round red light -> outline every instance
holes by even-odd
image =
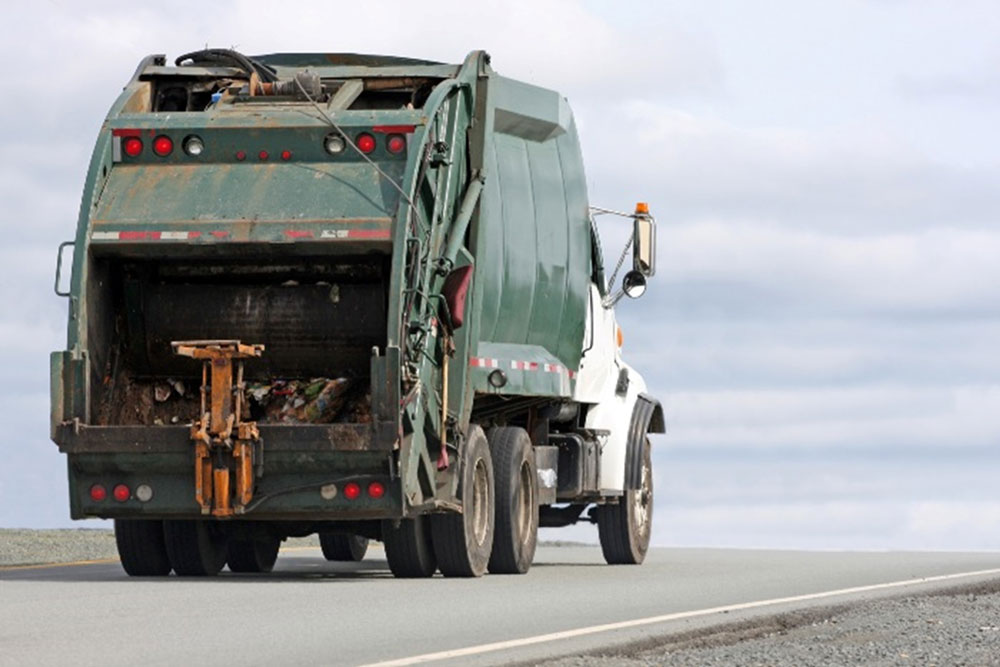
[[[281,159],[285,161],[291,160],[292,154],[290,150],[284,150],[281,154]]]
[[[349,500],[353,500],[358,498],[361,493],[361,489],[359,485],[355,482],[349,482],[344,486],[343,491],[344,496]]]
[[[374,481],[369,484],[368,489],[368,493],[370,497],[377,499],[383,497],[385,493],[385,488],[383,484],[377,481]]]
[[[397,134],[393,134],[388,137],[387,143],[387,147],[390,152],[396,154],[400,153],[406,148],[406,142],[404,136]]]
[[[269,156],[269,152],[263,150],[261,151],[260,151],[258,156],[260,161],[264,161],[268,160]]]
[[[235,156],[238,161],[242,161],[246,159],[246,154],[244,150],[240,150],[236,152]]]
[[[128,137],[123,140],[122,145],[124,153],[131,157],[136,157],[142,152],[143,144],[140,138],[136,137]]]
[[[357,137],[356,144],[359,149],[365,154],[370,153],[375,149],[376,143],[375,139],[371,134],[363,133]]]
[[[113,489],[112,494],[116,501],[123,502],[127,500],[131,497],[131,492],[128,486],[121,484],[117,484]]]
[[[104,486],[100,484],[94,484],[90,489],[89,493],[92,500],[98,502],[105,500],[107,496],[107,492]]]
[[[155,153],[159,156],[164,157],[169,155],[173,149],[173,143],[171,139],[163,134],[155,138],[152,145]]]

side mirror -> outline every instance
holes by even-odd
[[[629,272],[624,276],[622,284],[622,289],[626,296],[633,298],[638,298],[643,295],[646,290],[647,282],[645,277],[640,271],[634,270]]]
[[[639,214],[638,210],[634,220],[633,243],[633,271],[647,277],[653,276],[655,272],[655,227],[653,219],[646,213]]]

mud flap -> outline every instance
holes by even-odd
[[[624,485],[626,489],[636,489],[640,488],[642,476],[642,450],[647,433],[664,433],[665,429],[662,407],[656,399],[646,394],[640,394],[637,398],[629,428],[626,455],[626,465]]]

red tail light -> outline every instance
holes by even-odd
[[[353,500],[358,498],[361,494],[361,490],[360,485],[355,482],[349,482],[344,486],[343,491],[344,497],[349,500]]]
[[[400,153],[406,148],[406,142],[404,136],[397,134],[393,134],[388,137],[387,142],[387,147],[390,152],[396,154]]]
[[[374,481],[369,484],[368,489],[368,495],[373,498],[377,499],[383,497],[385,493],[385,488],[383,484],[377,481]]]
[[[131,492],[128,486],[121,484],[117,484],[113,489],[112,493],[115,500],[119,502],[123,502],[127,500],[131,497]]]
[[[173,143],[171,139],[164,135],[158,135],[153,142],[153,151],[159,156],[164,157],[169,155],[173,149]]]
[[[267,151],[263,150],[261,151],[260,151],[258,156],[260,161],[267,161],[269,158],[269,154]]]
[[[292,154],[290,150],[283,150],[281,154],[281,158],[283,161],[287,161],[291,159],[292,155]]]
[[[357,147],[365,154],[371,153],[376,148],[376,142],[373,135],[367,133],[363,133],[358,136],[356,142]]]
[[[93,501],[98,502],[105,500],[107,496],[107,492],[104,486],[100,484],[94,484],[90,489],[89,493],[90,497]]]
[[[143,146],[142,140],[137,137],[126,137],[122,142],[122,147],[125,154],[131,157],[136,157],[142,152]]]

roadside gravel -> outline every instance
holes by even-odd
[[[1000,666],[1000,581],[988,585],[952,590],[950,594],[877,600],[840,607],[785,614],[740,624],[646,641],[641,645],[609,652],[570,657],[539,663],[545,667],[630,667],[668,665],[681,667],[715,665],[758,667],[801,667],[847,665],[885,666],[907,665],[934,666]]]
[[[0,529],[0,567],[60,563],[87,560],[118,559],[113,529],[65,529],[43,530],[19,529]],[[307,538],[292,538],[282,544],[283,548],[294,546],[318,546],[318,539],[314,536]]]

